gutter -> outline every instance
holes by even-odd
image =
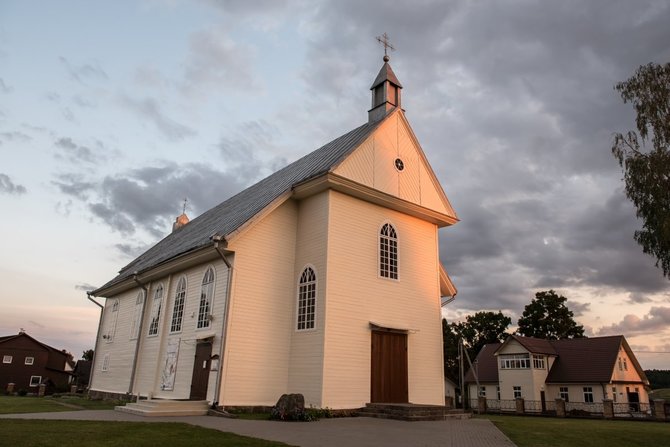
[[[135,379],[137,367],[137,362],[139,353],[139,349],[143,331],[143,326],[145,314],[148,298],[148,290],[145,284],[142,283],[138,278],[138,273],[134,271],[132,279],[143,291],[144,298],[143,302],[142,309],[138,331],[138,335],[134,354],[132,367],[128,391],[127,395],[132,395]]]
[[[226,292],[224,311],[224,318],[222,324],[221,339],[221,343],[219,355],[219,367],[217,373],[217,379],[215,385],[215,391],[214,400],[212,403],[212,408],[218,407],[220,394],[222,389],[222,378],[224,363],[224,356],[227,337],[227,329],[229,317],[230,307],[231,288],[233,271],[233,266],[228,260],[223,252],[220,244],[226,240],[218,234],[214,234],[211,238],[213,242],[213,246],[225,264],[228,269]]]
[[[95,361],[98,350],[98,343],[100,336],[101,326],[104,310],[104,306],[95,300],[91,297],[92,293],[88,290],[87,295],[88,300],[92,302],[101,308],[100,312],[99,321],[94,347],[93,356],[91,360],[91,370],[89,374],[89,378],[87,388],[90,390],[93,375],[95,366]]]

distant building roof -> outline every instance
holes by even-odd
[[[608,383],[611,379],[618,355],[620,347],[624,348],[641,378],[644,383],[648,382],[645,374],[627,343],[623,335],[613,336],[569,339],[559,340],[548,340],[529,337],[511,336],[510,340],[516,340],[530,353],[551,355],[556,357],[546,379],[545,383]],[[487,345],[477,354],[477,367],[480,382],[498,382],[498,373],[497,352],[501,349],[502,344]],[[473,371],[468,371],[465,377],[465,383],[475,383]]]
[[[501,343],[493,343],[484,345],[473,362],[476,369],[478,378],[480,383],[487,383],[498,382],[498,376],[497,359],[494,354],[501,345]],[[476,383],[475,376],[471,368],[464,377],[465,382],[469,382]]]

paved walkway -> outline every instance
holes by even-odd
[[[450,419],[445,421],[425,422],[407,422],[363,417],[327,419],[308,423],[297,423],[232,419],[209,416],[165,417],[145,417],[109,410],[85,410],[68,412],[0,415],[0,418],[25,419],[76,420],[154,422],[181,422],[232,433],[281,442],[296,446],[307,447],[341,447],[387,446],[410,447],[514,447],[513,443],[489,421],[484,419]]]

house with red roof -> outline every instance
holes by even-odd
[[[599,403],[608,398],[617,403],[648,403],[649,382],[624,336],[615,336],[554,340],[550,340],[510,335],[504,343],[487,344],[482,348],[465,377],[470,399],[485,396],[487,401],[496,401],[500,404],[517,398],[539,402],[538,410],[550,407],[557,398],[576,403]]]

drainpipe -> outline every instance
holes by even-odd
[[[133,274],[133,279],[138,286],[143,290],[144,299],[138,331],[138,335],[134,353],[133,362],[130,379],[128,394],[132,396],[137,366],[137,362],[139,353],[139,349],[142,335],[143,331],[143,325],[145,314],[148,298],[148,291],[146,285],[141,282],[138,277],[138,272],[134,271]],[[138,401],[139,399],[139,393],[138,395]]]
[[[89,376],[88,385],[88,389],[90,390],[93,374],[95,371],[94,367],[95,365],[95,361],[98,350],[98,340],[99,340],[102,321],[104,309],[104,306],[95,300],[91,296],[91,291],[87,291],[87,298],[92,302],[101,308],[100,313],[99,319],[99,323],[94,346],[93,356],[91,360],[91,370]]]
[[[224,363],[224,355],[227,338],[227,328],[229,316],[231,289],[233,271],[233,267],[226,257],[221,248],[220,244],[225,241],[223,237],[218,234],[214,234],[211,238],[215,249],[225,264],[228,269],[225,304],[224,309],[224,319],[222,323],[221,342],[219,357],[219,367],[217,372],[217,376],[214,400],[212,404],[212,409],[218,406],[218,400],[222,387],[221,383]]]

